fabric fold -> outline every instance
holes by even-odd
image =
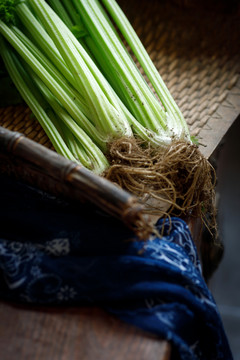
[[[214,300],[202,276],[201,267],[196,248],[186,223],[178,218],[158,221],[157,226],[160,234],[164,225],[162,238],[152,236],[146,241],[140,241],[119,222],[101,212],[55,200],[21,184],[12,184],[10,193],[16,195],[9,206],[5,195],[4,211],[1,210],[0,257],[0,297],[5,300],[48,305],[95,305],[100,306],[125,321],[157,335],[172,342],[173,348],[172,359],[212,359],[232,359],[231,353],[218,310]],[[18,226],[9,228],[5,223],[11,221],[11,206],[19,210]],[[25,202],[20,201],[23,190]],[[26,231],[30,222],[31,232]]]

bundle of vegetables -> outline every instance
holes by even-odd
[[[84,166],[98,174],[102,175],[138,196],[146,205],[146,211],[162,215],[168,205],[166,214],[182,215],[190,214],[200,216],[203,220],[206,213],[214,214],[214,192],[213,169],[207,160],[201,154],[196,144],[192,142],[186,121],[129,22],[115,0],[68,0],[52,0],[47,3],[43,0],[19,1],[15,0],[2,0],[0,6],[1,54],[9,73],[22,96],[46,132],[58,152],[67,157],[79,162]],[[153,92],[134,62],[122,40],[122,35],[145,73],[154,91]]]

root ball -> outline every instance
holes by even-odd
[[[122,188],[137,196],[144,205],[144,210],[146,213],[159,216],[200,217],[207,227],[216,229],[215,188],[215,170],[206,158],[202,155],[197,146],[183,141],[173,141],[171,145],[165,148],[154,148],[149,144],[144,143],[137,139],[133,138],[121,138],[116,140],[109,145],[109,161],[111,165],[104,175],[109,180],[117,184]]]

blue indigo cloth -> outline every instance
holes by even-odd
[[[213,298],[202,277],[200,262],[187,225],[183,220],[175,218],[165,222],[162,239],[153,236],[145,242],[133,241],[134,235],[118,221],[88,206],[70,204],[51,197],[25,185],[0,178],[1,188],[5,190],[1,192],[0,267],[0,295],[2,299],[38,304],[61,305],[99,305],[123,320],[172,342],[172,359],[231,360],[232,356],[219,314]],[[156,225],[161,232],[163,223],[160,219]]]

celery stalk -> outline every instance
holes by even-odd
[[[37,85],[41,91],[43,95],[58,116],[80,143],[84,150],[84,152],[88,157],[86,162],[86,156],[82,156],[82,153],[79,154],[81,163],[85,166],[92,170],[94,169],[95,173],[101,174],[108,166],[108,163],[105,157],[101,151],[93,142],[81,128],[73,121],[71,117],[64,108],[57,100],[50,91],[45,85],[39,77],[31,70],[31,76],[34,81]]]
[[[172,120],[174,131],[177,127],[176,135],[179,137],[186,137],[189,141],[189,132],[188,127],[179,108],[178,107],[164,82],[149,56],[147,52],[136,33],[126,16],[115,0],[102,0],[102,2],[108,11],[136,57],[147,76],[163,105],[166,112],[169,114],[168,121]]]
[[[171,138],[168,136],[164,130],[160,128],[158,134],[140,124],[137,120],[123,103],[118,96],[121,90],[122,89],[118,88],[115,94],[115,92],[101,72],[97,69],[96,69],[95,65],[91,59],[89,59],[88,54],[85,58],[86,53],[83,52],[81,46],[76,38],[72,37],[72,41],[76,48],[82,56],[85,61],[88,62],[88,66],[102,90],[106,96],[110,101],[114,101],[115,106],[119,105],[123,112],[134,133],[138,135],[138,137],[145,141],[150,142],[154,146],[167,146],[171,142]],[[94,54],[98,61],[102,61],[101,51],[99,51],[91,37],[87,36],[86,43]],[[52,14],[54,20],[57,21],[56,15]],[[78,19],[74,19],[77,21],[77,25],[79,23]],[[66,30],[70,35],[70,30]],[[112,73],[112,77],[114,77]],[[116,89],[116,83],[115,86]]]
[[[5,65],[14,83],[24,100],[28,105],[31,109],[33,113],[36,117],[57,151],[64,156],[72,160],[76,161],[76,159],[73,155],[69,150],[59,133],[59,130],[56,125],[56,121],[53,122],[54,114],[50,109],[47,103],[28,77],[17,58],[14,54],[10,47],[0,35],[0,41],[1,55],[3,59]]]
[[[92,113],[92,117],[94,120],[97,128],[101,130],[108,138],[124,135],[131,135],[132,133],[131,129],[124,115],[115,108],[113,103],[110,103],[102,91],[99,85],[94,78],[88,67],[86,62],[82,58],[80,54],[76,49],[67,33],[65,24],[59,18],[57,22],[53,20],[54,12],[44,1],[38,0],[32,0],[31,5],[57,46],[61,54],[67,65],[76,78],[77,88],[83,91],[88,107]],[[83,47],[82,50],[84,52]]]
[[[102,71],[107,73],[109,67],[112,69],[112,74],[116,74],[111,80],[111,84],[114,88],[115,81],[122,89],[122,93],[124,97],[122,100],[139,122],[143,125],[157,133],[162,131],[158,128],[162,127],[167,133],[168,131],[165,120],[166,116],[164,111],[161,105],[153,95],[135,64],[126,53],[126,50],[104,15],[98,1],[73,0],[78,10],[82,20],[95,44],[101,50],[102,54],[107,60],[106,64]]]
[[[102,137],[98,131],[91,123],[82,112],[80,108],[76,104],[74,100],[69,96],[59,84],[48,72],[28,49],[20,40],[9,27],[0,20],[0,31],[9,42],[26,62],[36,73],[45,83],[53,93],[62,103],[75,120],[83,129],[101,148],[105,148],[105,144]]]

